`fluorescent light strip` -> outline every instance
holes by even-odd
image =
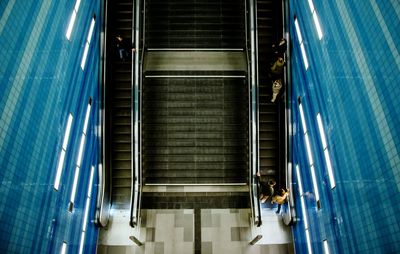
[[[67,253],[66,252],[67,247],[67,243],[65,242],[63,242],[62,245],[60,253],[63,254]]]
[[[312,0],[308,0],[308,2],[311,12],[315,11],[314,10],[313,0],[312,2]]]
[[[84,70],[85,65],[87,58],[89,48],[89,44],[87,42],[84,49],[84,51],[83,56],[81,62],[81,69]]]
[[[77,0],[74,7],[69,23],[66,34],[67,40],[70,40],[70,38],[72,31],[76,18],[80,5],[81,0]]]
[[[78,181],[79,176],[80,168],[78,165],[75,170],[74,180],[72,189],[70,199],[70,211],[72,211],[73,206],[75,199],[76,192]]]
[[[322,30],[320,25],[318,17],[316,12],[314,10],[314,13],[312,14],[314,22],[317,32],[319,40],[321,40],[323,36]]]
[[[72,114],[70,113],[68,116],[67,124],[66,129],[64,135],[63,143],[62,148],[60,155],[60,157],[57,168],[55,181],[54,184],[54,189],[57,190],[58,190],[61,178],[63,167],[65,159],[66,150],[68,145],[69,138],[72,124],[73,118]]]
[[[304,224],[305,229],[308,229],[308,221],[306,212],[306,208],[305,204],[304,195],[303,191],[301,178],[300,173],[299,165],[296,165],[296,169],[297,181],[299,185],[299,191],[301,204],[301,208],[303,216]]]
[[[323,239],[324,254],[330,254],[328,243],[326,239],[324,241]]]
[[[309,254],[312,254],[311,240],[310,239],[309,231],[307,228],[306,233],[306,239],[308,251]]]
[[[308,135],[308,133],[306,133],[304,134],[305,138],[306,148],[309,161],[309,165],[313,165],[314,164],[312,154],[311,147]]]
[[[75,5],[74,10],[76,10],[77,13],[78,11],[80,6],[81,0],[77,0]]]
[[[318,204],[318,209],[319,207],[319,199],[320,201],[318,186],[317,184],[315,172],[314,165],[311,165],[310,168],[312,179],[313,186],[314,190],[315,198]]]
[[[332,189],[336,186],[335,181],[333,174],[333,171],[329,154],[329,151],[327,145],[326,137],[320,113],[318,113],[317,116],[317,120],[320,136],[324,152],[324,155],[326,163],[328,173],[331,189]]]
[[[85,208],[85,212],[83,226],[83,231],[86,231],[86,227],[88,215],[89,207],[91,198],[91,194],[93,179],[94,171],[94,167],[92,166],[91,170],[89,183],[87,197]]]
[[[321,40],[323,36],[322,30],[320,25],[318,17],[312,0],[308,0],[308,2],[313,19],[317,32],[319,40]]]
[[[83,55],[81,62],[81,69],[84,70],[86,61],[87,59],[89,48],[93,32],[95,24],[95,17],[93,17],[91,21],[91,22],[89,30],[87,37],[87,38]]]
[[[300,45],[303,41],[300,29],[297,18],[294,20],[297,36],[299,41],[299,43]]]
[[[326,164],[328,172],[329,182],[330,180],[331,189],[335,188],[336,185],[333,173],[333,171],[330,158],[328,149],[326,148],[324,152]]]
[[[317,204],[318,210],[320,207],[319,196],[319,192],[317,183],[312,154],[311,143],[310,143],[306,125],[306,122],[302,105],[303,104],[299,103],[299,108],[301,120],[303,126],[304,132],[304,136],[306,147],[307,154],[311,173],[313,186],[315,197]]]
[[[303,42],[300,46],[301,51],[304,64],[306,70],[308,69],[309,65],[307,56],[305,50]]]
[[[59,162],[57,168],[56,176],[54,184],[54,189],[57,190],[58,190],[61,178],[62,170],[63,170],[63,166],[65,159],[65,150],[61,150],[61,152]]]
[[[65,131],[64,137],[63,144],[62,148],[65,150],[67,149],[67,146],[70,134],[73,118],[72,114],[70,113],[68,117],[66,130]]]
[[[307,128],[305,120],[304,112],[303,109],[302,104],[299,104],[299,108],[301,120],[303,128],[303,132],[304,134],[307,133]]]
[[[303,40],[300,29],[297,18],[296,17],[294,21],[295,25],[296,31],[299,42],[300,47],[304,64],[306,70],[308,69],[309,65],[307,57],[304,46],[303,41]]]
[[[74,180],[71,193],[69,207],[68,209],[71,213],[72,211],[75,199],[77,186],[78,185],[78,181],[83,154],[83,153],[85,146],[86,134],[86,130],[88,125],[90,114],[92,100],[90,97],[86,112],[84,126],[82,132],[80,144],[77,159]]]
[[[67,40],[70,40],[70,38],[72,31],[76,18],[77,14],[75,10],[72,13],[69,23],[67,30],[66,35]]]
[[[93,32],[95,24],[95,18],[92,18],[90,26],[89,31],[87,38],[87,42],[90,44],[91,43],[91,39]]]
[[[88,123],[90,115],[91,107],[91,103],[89,103],[87,107],[85,118],[84,126],[83,131],[84,134],[86,135]]]
[[[84,243],[85,237],[85,232],[82,232],[81,235],[80,246],[79,250],[79,254],[82,254],[83,252]]]
[[[87,223],[88,216],[90,205],[91,196],[93,181],[94,171],[95,169],[93,165],[91,168],[91,170],[89,184],[88,188],[87,197],[85,208],[84,218],[82,228],[81,238],[80,245],[79,254],[83,253],[84,240],[85,238]]]

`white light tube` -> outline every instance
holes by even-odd
[[[84,51],[83,56],[81,62],[81,69],[84,70],[85,64],[87,59],[89,47],[90,45],[91,39],[93,32],[95,24],[95,17],[93,17],[91,21],[91,22],[88,34]]]
[[[84,243],[85,237],[85,232],[82,232],[81,235],[81,239],[80,243],[79,254],[82,254],[83,252]]]
[[[90,115],[91,108],[91,104],[89,103],[87,107],[85,118],[83,132],[86,136],[87,128],[88,124]]]
[[[71,194],[70,199],[70,205],[71,207],[74,203],[76,192],[78,181],[79,174],[80,168],[78,165],[75,170],[74,180]]]
[[[90,25],[90,27],[89,32],[87,37],[87,41],[90,45],[92,35],[93,33],[95,23],[95,19],[93,17]]]
[[[318,205],[320,199],[319,194],[318,185],[316,179],[315,170],[313,165],[311,165],[310,168],[312,179],[313,186],[314,190],[315,198]],[[319,209],[319,204],[318,207]]]
[[[91,198],[92,187],[94,174],[94,170],[95,170],[94,166],[92,166],[91,171],[89,183],[88,195],[87,193],[88,198]]]
[[[84,70],[85,65],[88,53],[89,48],[89,44],[87,43],[86,43],[83,55],[81,62],[81,69]]]
[[[321,40],[323,36],[322,30],[320,25],[318,17],[316,12],[314,11],[312,16],[313,16],[314,23],[316,28],[319,40]]]
[[[308,251],[309,254],[312,254],[311,240],[310,239],[309,230],[306,230],[306,239]]]
[[[67,30],[66,35],[67,40],[70,40],[70,38],[72,31],[76,18],[77,12],[76,14],[75,9],[72,13],[69,23]]]
[[[300,173],[299,165],[297,163],[296,168],[296,173],[299,186],[299,192],[300,196],[303,196],[303,189],[301,180]]]
[[[329,249],[328,243],[326,239],[324,240],[323,240],[324,254],[330,254]]]
[[[93,180],[94,171],[94,167],[92,165],[91,170],[89,184],[88,188],[87,197],[85,208],[84,221],[83,220],[82,230],[85,231],[86,231],[87,221],[88,216],[89,208],[91,197],[92,186]]]
[[[323,148],[324,150],[327,147],[327,143],[325,134],[322,121],[320,114],[319,112],[317,115],[317,122],[319,130],[321,140]]]
[[[73,118],[72,114],[70,113],[68,116],[67,124],[64,136],[61,152],[60,157],[57,168],[55,181],[54,182],[54,189],[57,190],[58,190],[61,178],[63,167],[65,159],[66,150],[68,145],[69,138],[72,124]]]
[[[317,120],[320,136],[324,152],[324,155],[326,163],[328,174],[331,188],[332,190],[335,186],[335,182],[333,174],[333,171],[329,154],[329,151],[327,147],[327,144],[325,132],[323,126],[322,120],[319,112],[317,115]]]
[[[60,253],[63,254],[67,253],[66,252],[67,247],[67,243],[65,242],[63,242],[62,245]]]
[[[312,0],[308,0],[308,2],[311,12],[315,11],[314,10],[313,0],[312,2]]]
[[[327,148],[324,152],[326,162],[328,173],[328,175],[330,183],[331,189],[335,188],[336,185],[333,173],[333,171],[330,158],[328,149]]]
[[[61,178],[62,171],[65,158],[65,151],[63,150],[61,150],[61,153],[59,161],[57,168],[56,176],[54,184],[54,189],[57,190],[58,190]]]
[[[301,208],[303,216],[304,224],[305,229],[308,229],[308,221],[306,212],[306,208],[303,194],[302,181],[301,182],[300,170],[298,165],[296,165],[296,169],[297,181],[299,185],[299,191],[301,204]]]
[[[306,70],[308,69],[309,65],[307,57],[304,46],[303,42],[300,46],[301,51],[303,59],[304,65]]]
[[[67,146],[70,134],[73,118],[72,114],[70,113],[68,117],[66,130],[65,131],[63,143],[62,147],[65,151],[67,148]]]
[[[305,140],[307,153],[309,161],[309,164],[312,165],[314,164],[313,161],[312,153],[311,148],[310,142],[308,136],[307,132],[305,135]]]
[[[84,221],[83,219],[82,231],[84,232],[86,231],[86,227],[88,215],[89,208],[88,210],[90,203],[90,198],[87,198],[86,201],[85,208]]]
[[[299,104],[299,108],[301,120],[303,128],[303,134],[307,133],[307,128],[305,120],[304,112],[303,109],[302,104]]]
[[[296,31],[299,42],[300,45],[303,41],[301,33],[298,22],[297,17],[294,22],[295,24]]]
[[[75,11],[78,12],[81,0],[77,0],[74,8]]]
[[[86,202],[85,209],[84,218],[82,228],[81,239],[80,244],[80,248],[79,253],[82,253],[83,249],[84,241],[86,232],[87,222],[90,205],[91,196],[93,181],[94,171],[95,169],[93,165],[91,168],[89,184],[88,189]]]

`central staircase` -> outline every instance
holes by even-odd
[[[248,90],[246,58],[244,53],[245,41],[245,9],[243,1],[177,0],[169,1],[151,0],[146,2],[145,42],[146,51],[144,62],[142,100],[142,143],[143,151],[142,160],[144,188],[142,208],[192,208],[206,200],[210,204],[203,207],[249,207],[248,189],[247,185],[249,168],[248,145]],[[215,191],[212,198],[206,197],[210,191]],[[173,185],[181,191],[170,191]],[[227,186],[224,190],[212,186]],[[204,186],[198,189],[194,186]]]

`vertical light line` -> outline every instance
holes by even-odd
[[[65,130],[63,142],[61,151],[57,168],[56,175],[54,183],[54,189],[57,190],[58,190],[61,179],[65,158],[67,148],[70,134],[71,129],[72,125],[73,117],[71,113],[69,113],[67,123],[66,129]]]
[[[95,24],[95,20],[96,16],[94,15],[91,21],[90,27],[89,30],[87,37],[84,51],[83,56],[81,62],[81,69],[84,70],[86,61],[87,59],[89,48],[91,41],[94,28]]]
[[[310,233],[308,229],[306,231],[306,239],[308,251],[309,254],[312,254],[312,249],[311,244]]]
[[[331,188],[331,189],[335,188],[336,185],[334,177],[333,172],[331,161],[329,154],[328,146],[327,144],[326,137],[322,121],[320,113],[318,113],[317,116],[318,130],[319,128],[320,137],[323,149],[326,165],[328,173],[329,180]]]
[[[67,243],[65,242],[63,242],[61,248],[60,254],[65,254],[66,252],[67,247]]]
[[[77,15],[80,5],[81,0],[77,0],[74,7],[67,29],[66,36],[67,40],[70,40],[71,35],[76,19]]]
[[[307,70],[309,66],[308,60],[305,49],[301,32],[298,22],[297,18],[295,18],[294,21],[296,32],[298,38],[299,44],[301,51],[302,56],[305,69],[307,72]]]
[[[308,229],[308,220],[306,212],[306,208],[304,199],[304,195],[301,178],[300,173],[299,165],[296,165],[296,169],[297,181],[299,185],[299,192],[300,196],[301,208],[303,216],[304,224],[305,229]]]
[[[83,253],[83,249],[85,238],[86,230],[87,226],[87,222],[89,211],[90,206],[91,194],[92,190],[94,173],[95,169],[93,165],[91,168],[91,169],[87,195],[85,208],[83,224],[82,225],[81,239],[80,242],[79,254],[81,254]]]
[[[328,243],[326,238],[324,241],[323,239],[324,254],[330,254]]]
[[[90,97],[89,100],[86,111],[84,125],[82,131],[80,144],[77,158],[75,171],[73,184],[71,192],[70,201],[68,209],[71,213],[72,212],[75,200],[77,186],[79,180],[80,168],[82,160],[84,148],[85,147],[86,133],[90,115],[92,99]]]
[[[316,28],[319,40],[321,40],[323,36],[322,30],[319,21],[318,16],[317,14],[312,0],[308,0],[308,2],[314,23],[314,24]]]
[[[315,172],[314,163],[312,155],[311,143],[310,142],[308,133],[306,121],[303,108],[301,103],[299,103],[299,108],[302,126],[303,126],[303,130],[306,147],[307,154],[309,162],[309,164],[312,180],[315,197],[317,204],[318,209],[320,209],[320,199],[318,186]]]

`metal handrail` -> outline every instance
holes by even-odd
[[[290,190],[294,189],[292,185],[293,165],[288,163],[291,155],[290,154],[290,141],[289,137],[292,136],[290,132],[291,130],[288,128],[291,116],[289,110],[285,110],[290,107],[287,98],[291,98],[291,78],[291,69],[290,64],[286,64],[286,69],[284,79],[286,89],[285,96],[286,94],[284,119],[285,123],[285,128],[284,132],[285,136],[284,145],[285,157],[284,157],[286,177],[286,186],[290,185],[289,186]],[[293,191],[289,191],[288,213],[283,218],[284,223],[287,225],[291,225],[295,220],[296,214],[294,200],[294,195]],[[282,0],[282,10],[283,34],[289,44],[290,41],[288,31],[289,10],[288,6],[289,4],[287,0]],[[291,54],[289,45],[288,47],[285,60],[287,63],[291,60],[290,54]]]
[[[101,97],[101,103],[102,108],[100,120],[102,142],[101,140],[101,162],[98,168],[98,181],[99,181],[97,198],[96,207],[95,222],[97,226],[102,227],[107,226],[110,214],[111,200],[111,194],[109,180],[110,182],[110,173],[106,159],[106,137],[105,133],[106,127],[106,110],[107,106],[106,95],[106,82],[107,74],[106,76],[107,43],[107,30],[108,0],[102,2],[101,8],[103,15],[103,21],[100,42],[100,70],[102,70],[100,74],[100,84],[102,84]]]
[[[131,133],[131,140],[133,141],[131,144],[132,159],[131,164],[132,169],[131,174],[131,203],[130,225],[135,228],[139,220],[140,212],[140,202],[142,186],[141,171],[141,121],[140,109],[141,93],[141,68],[143,50],[140,50],[140,36],[141,4],[141,0],[135,0],[133,6],[132,19],[133,23],[132,30],[132,45],[134,45],[135,52],[132,56],[131,83]]]
[[[259,200],[258,185],[256,175],[259,170],[259,136],[258,132],[259,128],[259,117],[258,86],[258,48],[257,17],[257,8],[255,0],[249,0],[249,10],[247,16],[249,20],[248,26],[245,28],[250,30],[250,32],[246,31],[247,36],[250,41],[250,55],[248,58],[248,67],[250,75],[249,84],[249,108],[250,112],[249,119],[250,117],[249,128],[249,145],[251,153],[250,160],[250,169],[249,176],[251,201],[253,218],[256,226],[260,226],[262,222],[261,219],[261,209]]]

